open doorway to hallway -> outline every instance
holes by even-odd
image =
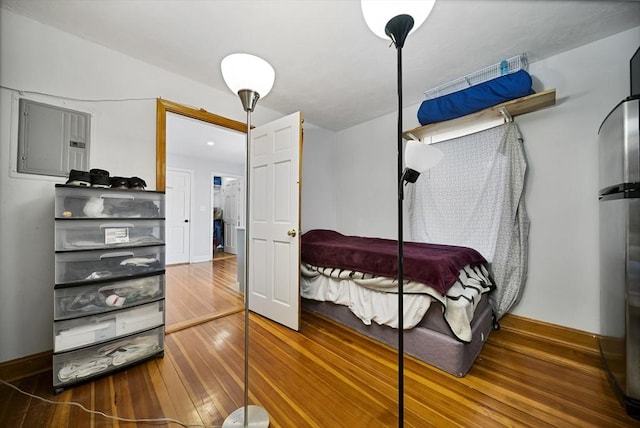
[[[179,221],[189,226],[189,240],[188,259],[181,263],[166,266],[166,329],[168,333],[243,310],[244,306],[243,296],[238,292],[238,278],[236,256],[229,251],[230,257],[215,257],[214,232],[214,215],[213,182],[214,176],[219,176],[221,185],[225,182],[235,180],[243,189],[245,132],[245,125],[199,110],[193,109],[163,100],[158,100],[158,153],[164,153],[164,159],[159,159],[162,173],[157,178],[158,189],[170,193],[168,177],[164,172],[175,170],[187,170],[191,172],[192,181],[189,187],[190,197],[186,198],[190,214]],[[226,254],[228,249],[225,245],[234,244],[231,238],[225,240],[223,227],[222,252]],[[229,220],[229,224],[237,225]],[[237,215],[242,216],[241,210]]]
[[[232,176],[213,173],[212,176],[212,210],[213,234],[212,238],[213,258],[214,261],[236,256],[238,252],[238,233],[237,229],[242,226],[244,201],[243,192],[243,178],[238,176]]]

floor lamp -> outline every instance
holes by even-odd
[[[224,421],[223,428],[242,427],[267,428],[269,424],[269,415],[265,409],[259,406],[249,404],[248,394],[249,390],[249,289],[250,224],[250,179],[251,115],[259,98],[265,97],[272,88],[275,78],[275,72],[272,66],[260,57],[242,53],[236,53],[225,57],[221,63],[221,69],[224,80],[232,92],[237,93],[247,114],[246,158],[245,163],[245,252],[243,272],[244,276],[244,302],[245,306],[244,349],[244,406],[231,413]]]
[[[397,267],[398,289],[398,315],[399,319],[398,334],[398,417],[399,427],[404,427],[404,348],[403,335],[404,331],[403,318],[403,287],[404,283],[403,266],[403,202],[404,196],[403,187],[406,182],[415,182],[422,170],[422,166],[414,165],[419,169],[409,168],[403,171],[402,75],[402,49],[408,35],[422,25],[430,13],[436,0],[416,1],[403,1],[361,0],[361,6],[363,15],[368,26],[374,34],[384,39],[391,39],[397,50],[397,86],[398,108],[397,139],[397,172],[398,194],[397,206],[398,214],[398,246]],[[415,142],[424,148],[439,151],[425,144]],[[419,152],[421,147],[415,147]]]

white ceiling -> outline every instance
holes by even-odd
[[[201,159],[217,160],[240,167],[244,165],[246,134],[169,112],[167,114],[166,131],[167,153]],[[215,142],[213,146],[207,145],[209,141]]]
[[[220,61],[229,53],[246,52],[263,57],[277,70],[274,88],[259,104],[284,114],[300,110],[308,122],[330,130],[338,131],[396,110],[396,52],[389,42],[375,36],[365,25],[358,0],[54,0],[0,0],[3,7],[155,65],[227,92],[219,70]],[[403,50],[403,93],[405,106],[420,103],[424,91],[523,52],[533,62],[640,25],[640,3],[636,1],[488,0],[438,0],[426,23],[409,37]]]

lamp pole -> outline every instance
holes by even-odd
[[[413,182],[418,178],[419,171],[409,167],[403,174],[402,101],[402,49],[408,35],[424,23],[434,6],[435,0],[408,1],[392,0],[361,0],[361,8],[367,25],[373,33],[384,39],[390,37],[397,50],[397,85],[398,107],[397,142],[397,184],[398,188],[397,203],[398,219],[397,266],[398,288],[398,316],[399,320],[398,333],[398,423],[400,428],[404,427],[404,357],[403,292],[404,281],[403,262],[403,191],[404,181]]]
[[[385,32],[391,39],[396,47],[397,53],[397,86],[398,108],[397,139],[397,180],[398,186],[397,215],[398,219],[397,258],[398,300],[398,315],[399,319],[398,332],[398,427],[404,427],[404,343],[403,306],[403,288],[404,284],[403,271],[403,181],[403,140],[402,135],[403,131],[402,96],[402,49],[407,36],[414,25],[414,20],[410,15],[402,14],[390,19],[385,27]]]
[[[249,290],[250,222],[250,202],[251,116],[262,91],[265,95],[270,91],[274,81],[275,73],[272,67],[263,59],[247,54],[231,54],[223,60],[221,66],[224,79],[232,91],[237,92],[247,116],[246,122],[247,126],[245,170],[245,241],[243,273],[244,277],[244,302],[245,306],[244,317],[244,405],[233,412],[226,418],[222,426],[224,428],[249,428],[267,428],[269,424],[269,415],[265,409],[256,405],[249,405],[249,302],[250,294]],[[254,87],[262,88],[258,90],[250,89]]]
[[[250,173],[251,137],[251,114],[259,98],[259,94],[254,91],[244,89],[239,91],[238,93],[246,113],[246,118],[247,131],[246,135],[245,184],[245,253],[243,270],[244,286],[244,301],[245,305],[244,322],[245,330],[244,359],[245,363],[244,368],[245,385],[244,394],[244,428],[248,427],[249,417],[249,358],[249,300],[250,296],[249,291],[249,259],[250,253],[249,249],[250,241],[249,237],[250,221]]]
[[[253,427],[265,428],[269,426],[269,415],[265,409],[259,406],[249,404],[249,300],[250,296],[249,289],[249,259],[250,253],[249,249],[250,241],[249,235],[250,227],[250,176],[251,130],[251,114],[260,96],[256,91],[245,89],[240,89],[238,93],[247,115],[246,122],[247,126],[245,174],[245,253],[243,270],[244,282],[244,302],[245,306],[244,317],[244,377],[245,381],[244,390],[244,406],[231,413],[223,423],[223,428],[249,427],[249,423]]]

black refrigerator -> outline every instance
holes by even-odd
[[[628,414],[640,420],[640,130],[639,108],[640,96],[636,95],[621,101],[606,117],[598,132],[599,159],[600,285],[600,321],[601,333],[599,343],[603,364],[613,388]]]

